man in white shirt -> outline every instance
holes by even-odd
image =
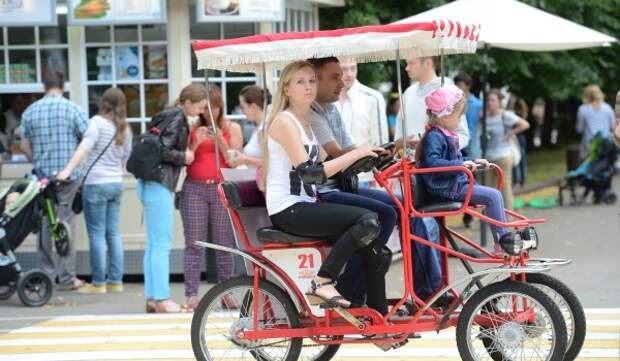
[[[425,127],[428,121],[428,116],[426,110],[425,97],[432,91],[441,86],[441,78],[438,77],[435,68],[434,59],[430,57],[412,58],[407,61],[407,65],[405,69],[412,83],[403,94],[403,105],[404,110],[408,135],[412,135],[416,138],[423,135],[425,131]],[[467,146],[469,142],[469,133],[465,114],[463,114],[459,125],[455,131],[459,138],[459,145],[461,149]],[[402,129],[402,116],[400,112],[397,119],[395,140],[403,138]],[[445,77],[443,81],[447,84],[453,84],[449,78]]]
[[[380,145],[388,142],[389,136],[386,113],[386,104],[382,94],[375,90],[360,83],[357,79],[357,63],[340,63],[343,74],[342,80],[345,86],[340,94],[339,100],[334,103],[340,114],[343,122],[347,131],[352,137],[355,144],[361,144]],[[368,172],[359,175],[359,185],[362,187],[369,187],[373,178],[372,173]]]
[[[339,101],[334,103],[340,112],[343,121],[348,131],[353,136],[353,141],[357,144],[365,144],[378,145],[386,143],[389,138],[386,113],[386,103],[383,95],[379,92],[371,88],[360,83],[357,79],[357,63],[340,63],[343,73],[343,78],[344,88],[341,93]]]

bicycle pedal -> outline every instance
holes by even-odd
[[[354,316],[351,314],[346,310],[340,307],[335,307],[331,309],[339,314],[343,319],[356,327],[361,330],[365,328],[365,327],[364,323],[359,320]]]
[[[392,348],[395,349],[405,346],[408,342],[408,339],[404,339],[403,341],[396,343],[392,344]]]

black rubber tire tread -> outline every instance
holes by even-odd
[[[48,303],[51,298],[53,294],[53,285],[52,280],[49,275],[42,271],[38,269],[34,269],[28,271],[22,275],[19,279],[17,283],[17,293],[20,300],[25,306],[32,307],[40,307]],[[46,288],[46,292],[43,297],[39,300],[34,300],[30,299],[26,293],[26,284],[31,279],[36,277],[40,277],[44,284]]]
[[[586,318],[585,313],[581,304],[575,293],[565,284],[559,280],[546,274],[538,273],[531,273],[527,275],[527,283],[541,284],[550,288],[560,295],[564,299],[571,311],[573,319],[573,336],[571,344],[566,346],[567,348],[564,359],[566,361],[572,361],[576,359],[584,344],[586,333]]]
[[[516,282],[497,282],[486,286],[475,293],[467,302],[460,313],[457,325],[456,333],[457,345],[461,359],[464,361],[476,361],[469,352],[467,332],[469,319],[473,316],[473,312],[478,308],[479,304],[495,294],[512,292],[526,295],[536,300],[549,314],[555,333],[555,345],[553,353],[548,361],[563,361],[566,348],[567,339],[565,322],[560,310],[553,300],[541,290],[532,285]],[[489,355],[496,361],[500,361],[504,359],[499,352],[497,355]],[[499,354],[499,360],[496,358]]]
[[[4,285],[0,286],[0,300],[6,300],[10,298],[16,291],[17,287],[15,282],[11,282],[11,283]]]
[[[230,289],[242,286],[246,286],[253,287],[254,281],[252,276],[243,275],[231,278],[218,284],[212,288],[203,296],[194,312],[191,327],[191,342],[194,355],[198,361],[208,361],[204,356],[200,344],[200,333],[201,321],[204,314],[215,298]],[[289,297],[281,288],[266,280],[260,280],[259,287],[275,297],[282,305],[291,324],[292,329],[299,327],[299,317],[296,309]],[[296,361],[299,357],[301,351],[303,339],[301,338],[291,339],[292,344],[291,349],[285,361]],[[255,358],[258,354],[253,352],[252,354]]]
[[[329,361],[335,356],[339,349],[341,345],[339,344],[329,344],[331,345],[326,345],[326,346],[323,350],[317,357],[307,361]]]

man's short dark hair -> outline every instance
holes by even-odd
[[[317,71],[321,70],[324,66],[330,63],[335,63],[339,64],[339,62],[338,58],[334,57],[326,57],[322,58],[311,58],[306,60],[313,65],[316,71]]]
[[[471,87],[473,83],[473,81],[471,77],[468,74],[464,73],[459,73],[454,79],[454,83],[457,84],[460,82],[463,82],[466,86]]]
[[[44,88],[46,92],[51,89],[57,88],[60,89],[64,89],[64,76],[62,73],[56,72],[52,72],[46,76],[44,80]]]

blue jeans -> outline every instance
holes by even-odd
[[[118,284],[122,283],[123,273],[123,245],[119,229],[119,217],[121,200],[123,189],[122,183],[106,183],[104,184],[86,184],[83,189],[83,197],[84,215],[90,243],[90,259],[93,285],[100,286],[109,283]],[[106,271],[106,247],[107,247],[109,263]]]
[[[174,208],[173,194],[167,187],[160,183],[150,181],[144,182],[138,179],[137,188],[138,196],[143,205],[146,225],[147,241],[144,256],[144,280],[145,288],[144,295],[147,300],[164,300],[170,298],[169,271],[169,258],[172,245]]]
[[[413,241],[412,242],[414,271],[414,290],[417,295],[423,299],[432,294],[435,290],[441,286],[442,280],[440,257],[440,251]],[[426,217],[422,218],[410,218],[410,232],[435,244],[439,244],[439,228],[434,218]],[[385,190],[371,190],[371,193],[366,190],[359,190],[359,193],[385,203],[394,208],[398,216],[398,223],[400,226],[400,213],[396,205],[390,195]]]
[[[481,185],[475,184],[473,188],[470,204],[481,205],[485,205],[487,216],[501,222],[506,222],[506,218],[502,193],[495,188]],[[491,225],[494,240],[497,245],[500,237],[507,232],[505,228]],[[456,200],[463,201],[466,195],[463,195]]]
[[[349,193],[340,191],[332,192],[321,194],[319,198],[323,202],[355,206],[373,211],[377,214],[379,219],[381,228],[379,234],[375,240],[373,246],[378,250],[386,244],[396,224],[398,217],[396,210],[392,207],[384,202],[374,199],[373,196],[377,196],[381,191],[369,189],[360,189],[358,194]],[[350,300],[355,303],[363,304],[366,296],[366,281],[364,275],[363,257],[359,255],[353,255],[349,260],[343,274],[339,277],[338,284],[338,290]]]
[[[385,191],[373,189],[358,189],[358,195],[342,192],[333,192],[341,195],[336,194],[329,196],[342,200],[362,199],[361,203],[355,205],[375,211],[379,216],[381,223],[381,232],[375,243],[381,246],[385,244],[400,217],[399,211],[389,194]],[[438,251],[426,246],[413,242],[414,252],[414,263],[415,291],[420,297],[425,297],[433,293],[441,284],[442,277]],[[362,261],[360,257],[354,256],[349,261],[345,270],[339,279],[338,290],[354,302],[361,302],[366,292],[362,269]],[[436,221],[432,218],[412,219],[410,220],[412,232],[418,229],[417,235],[435,243],[439,243],[439,231]],[[386,204],[391,209],[396,217],[394,222],[385,225],[380,212],[385,212],[387,218]],[[427,234],[419,234],[424,230]],[[372,206],[376,208],[367,208]]]

